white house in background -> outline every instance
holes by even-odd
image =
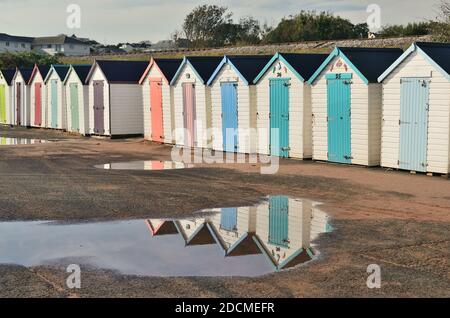
[[[62,54],[66,56],[84,56],[90,54],[90,46],[86,43],[75,38],[64,35],[57,35],[59,36],[47,37],[40,37],[34,38],[32,45],[32,49],[36,51],[45,53],[51,55]]]
[[[27,52],[31,51],[32,47],[33,37],[13,36],[8,34],[2,33],[0,33],[0,53],[9,52],[15,53],[22,52]]]

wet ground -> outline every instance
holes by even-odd
[[[122,297],[243,296],[276,297],[365,296],[374,297],[425,296],[450,297],[450,283],[449,265],[450,253],[450,181],[441,177],[430,177],[402,172],[282,159],[279,173],[275,175],[262,175],[258,164],[232,164],[196,165],[191,169],[157,170],[97,170],[96,165],[142,161],[170,161],[170,147],[149,143],[139,139],[120,140],[90,139],[54,131],[1,127],[0,136],[5,137],[52,140],[50,143],[0,147],[0,222],[20,221],[18,230],[6,236],[0,236],[0,240],[15,238],[15,250],[22,251],[32,231],[26,227],[53,226],[60,227],[97,222],[101,224],[133,224],[138,221],[139,227],[147,226],[145,234],[151,244],[152,235],[149,220],[191,220],[195,211],[220,207],[239,207],[252,206],[268,195],[287,195],[292,198],[304,198],[323,203],[322,209],[330,215],[333,231],[318,236],[312,243],[320,252],[311,260],[291,268],[255,277],[241,277],[216,274],[207,277],[194,273],[185,277],[155,277],[154,272],[127,272],[115,267],[99,266],[94,262],[84,262],[82,268],[82,289],[73,291],[66,288],[67,267],[81,255],[67,253],[65,259],[56,262],[33,262],[17,255],[16,260],[10,259],[11,265],[0,265],[0,297],[76,297],[103,296]],[[381,266],[382,289],[367,289],[367,267],[370,263]],[[173,259],[178,264],[187,264],[186,256]],[[57,221],[54,225],[30,223],[36,221]],[[216,250],[224,253],[216,241]],[[37,235],[37,239],[45,239],[46,235]],[[177,276],[173,270],[167,276]],[[92,242],[86,238],[82,245]],[[116,231],[119,244],[120,231]]]

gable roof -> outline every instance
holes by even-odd
[[[171,82],[180,66],[183,61],[182,59],[151,59],[150,63],[142,76],[140,80],[140,84],[142,84],[145,79],[153,66],[157,67],[164,77],[165,81],[169,84]]]
[[[325,60],[329,56],[326,54],[306,54],[284,53],[276,53],[272,58],[266,65],[252,83],[257,84],[275,62],[278,60],[282,61],[296,76],[299,80],[303,81],[307,81],[314,73],[317,69]]]
[[[69,70],[66,75],[64,81],[64,83],[66,83],[68,79],[70,74],[72,71],[75,72],[78,77],[83,84],[85,84],[86,80],[87,77],[92,66],[90,65],[71,65]]]
[[[180,75],[182,70],[185,65],[190,65],[203,84],[207,84],[208,80],[215,70],[221,61],[222,61],[223,57],[185,57],[182,62],[175,74],[170,84],[174,84]]]
[[[138,84],[142,76],[149,64],[149,61],[122,61],[100,60],[95,62],[92,66],[86,78],[86,82],[90,80],[90,76],[91,77],[96,66],[100,68],[104,75],[106,79],[109,83],[123,83]]]
[[[58,78],[63,82],[70,68],[70,66],[68,65],[51,65],[50,69],[47,74],[48,75],[44,78],[44,82],[47,83],[53,71],[54,72],[58,75]]]
[[[413,44],[378,78],[378,81],[381,82],[411,54],[416,50],[420,54],[441,72],[443,76],[450,80],[450,44],[448,43],[417,42]]]
[[[272,56],[262,56],[225,56],[220,64],[211,76],[208,81],[208,85],[211,85],[214,80],[219,73],[222,68],[225,64],[230,64],[234,70],[244,82],[247,86],[253,84],[254,80],[267,63],[271,60]]]
[[[4,33],[0,33],[0,41],[7,42],[24,42],[29,43],[33,42],[33,38],[31,37],[19,36],[15,36]]]
[[[383,48],[363,48],[341,47],[336,47],[333,51],[312,76],[308,81],[310,84],[314,82],[321,73],[335,57],[341,57],[358,75],[366,84],[378,82],[378,77],[397,59],[401,56],[403,52],[401,49]]]
[[[28,84],[30,79],[33,72],[33,68],[17,68],[17,72],[20,72],[25,82],[26,83]]]
[[[0,71],[5,79],[5,80],[10,87],[11,85],[15,75],[16,71],[15,69],[1,69]]]
[[[154,236],[159,236],[176,234],[179,232],[178,231],[173,221],[152,220],[147,220],[146,223],[153,237]]]
[[[33,45],[39,45],[58,44],[73,44],[84,45],[88,45],[88,44],[77,39],[76,38],[64,35],[56,35],[58,36],[40,37],[34,38],[33,43]]]
[[[46,65],[39,65],[35,64],[32,74],[29,79],[28,84],[32,84],[31,83],[38,72],[39,73],[40,73],[43,80],[45,79],[50,69],[50,66]]]

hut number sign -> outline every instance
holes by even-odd
[[[348,72],[349,68],[348,66],[342,59],[338,59],[335,63],[331,65],[330,72],[339,73],[341,73]]]

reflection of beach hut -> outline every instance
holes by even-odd
[[[256,85],[257,111],[257,127],[259,131],[258,153],[277,156],[303,159],[312,157],[311,130],[311,87],[307,82],[317,69],[324,61],[328,55],[324,54],[291,54],[277,53],[264,68],[254,81]],[[264,137],[263,132],[266,132]]]
[[[50,66],[42,65],[35,65],[31,77],[29,81],[30,91],[30,127],[40,127],[45,126],[45,122],[46,98],[47,93],[46,90],[46,84],[45,86],[44,81],[50,69]]]
[[[44,82],[47,87],[47,128],[60,129],[67,129],[67,123],[66,102],[64,84],[63,82],[69,69],[69,65],[52,65],[44,81]]]
[[[256,130],[257,114],[257,106],[256,87],[253,82],[264,67],[270,60],[272,56],[225,56],[207,83],[211,86],[212,121],[213,133],[212,139],[213,149],[218,151],[246,153],[255,153],[257,150],[257,133],[250,130]]]
[[[381,150],[381,165],[385,167],[423,172],[446,174],[450,173],[450,44],[438,43],[419,43],[414,44],[381,75],[379,79],[383,86],[383,118]]]
[[[143,99],[144,107],[143,111],[144,117],[144,135],[145,139],[168,144],[173,144],[174,140],[173,133],[175,117],[173,103],[173,88],[170,84],[182,61],[181,59],[152,59],[140,81],[143,91]]]
[[[89,87],[85,83],[89,71],[91,67],[90,65],[72,65],[69,70],[64,80],[65,93],[66,99],[67,125],[67,130],[70,132],[78,132],[84,135],[89,134]]]
[[[146,221],[146,223],[153,237],[154,236],[172,235],[178,233],[178,231],[174,223],[175,222],[165,220],[155,219],[150,219]]]
[[[370,48],[357,48],[339,47],[334,50],[309,80],[311,87],[312,109],[312,159],[317,160],[324,160],[339,163],[375,166],[380,165],[382,93],[381,84],[378,83],[378,77],[404,52],[400,49]]]
[[[260,249],[277,271],[292,267],[310,260],[313,254],[310,249],[311,231],[312,202],[306,200],[301,201],[282,196],[269,197],[269,202],[258,206],[256,230],[256,234],[253,238]]]
[[[12,104],[13,92],[13,87],[12,81],[14,77],[16,71],[13,69],[2,69],[0,72],[0,124],[6,124],[10,125],[14,124],[14,120],[12,117],[14,114],[12,107],[13,103]]]
[[[240,208],[225,208],[221,209],[221,213],[217,213],[209,219],[208,226],[216,241],[220,245],[224,251],[226,256],[237,256],[259,254],[261,253],[252,238],[256,230],[256,207],[242,207]]]
[[[185,57],[171,82],[173,88],[174,100],[175,128],[179,131],[184,129],[183,134],[177,132],[175,140],[177,145],[191,148],[195,147],[206,148],[211,136],[207,135],[207,129],[211,127],[211,89],[206,83],[222,59],[221,57]]]
[[[174,225],[175,225],[179,233],[183,238],[187,246],[207,245],[216,244],[215,240],[207,226],[207,220],[204,218],[194,218],[192,219],[184,220],[180,220],[174,221]]]
[[[13,102],[13,107],[14,119],[13,124],[20,126],[29,126],[30,120],[30,88],[28,84],[30,78],[32,73],[33,69],[29,68],[18,68],[15,74],[13,81],[13,95],[14,93]]]

